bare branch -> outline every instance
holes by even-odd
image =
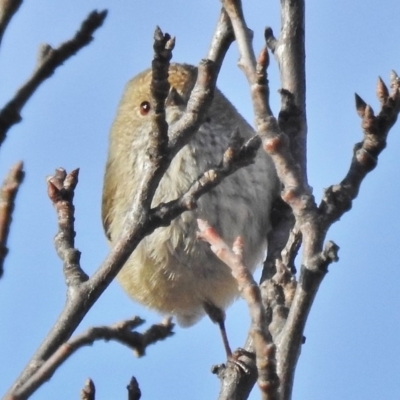
[[[20,186],[23,180],[25,174],[23,170],[23,162],[19,162],[11,168],[0,189],[0,279],[4,272],[4,264],[5,258],[8,254],[7,241],[12,220],[12,216],[15,206],[15,200]]]
[[[166,152],[168,144],[168,125],[165,118],[165,103],[170,89],[170,85],[168,79],[168,72],[173,49],[175,44],[175,38],[171,38],[168,32],[164,35],[159,27],[157,27],[154,36],[154,57],[152,63],[152,72],[151,93],[153,102],[152,107],[154,110],[155,114],[152,120],[153,126],[153,133],[150,137],[151,142],[148,149],[152,149],[151,157],[156,158],[161,158]]]
[[[253,32],[248,28],[244,19],[244,13],[243,15],[242,5],[240,0],[223,0],[223,5],[225,10],[229,16],[235,34],[235,38],[239,49],[240,57],[238,64],[240,68],[244,70],[250,67],[250,68],[254,67],[256,62],[254,52],[251,44],[253,36]]]
[[[282,131],[280,126],[284,120],[288,121],[293,120],[298,121],[297,111],[293,95],[286,90],[281,90],[282,106],[279,125],[269,106],[269,90],[266,70],[268,65],[268,57],[266,48],[262,52],[257,62],[252,48],[250,31],[245,22],[239,0],[224,0],[223,4],[231,20],[240,53],[239,65],[244,72],[250,85],[254,110],[256,129],[262,140],[264,148],[272,158],[276,167],[278,175],[284,186],[282,197],[293,209],[295,213],[300,213],[305,209],[315,206],[311,191],[305,179],[306,175],[293,155],[291,148],[292,137]]]
[[[219,19],[213,36],[208,54],[206,59],[212,60],[216,65],[220,67],[225,56],[231,44],[235,40],[234,35],[231,23],[229,17],[223,7],[221,10]]]
[[[11,126],[21,121],[21,111],[23,107],[44,80],[48,78],[54,73],[55,69],[61,65],[69,58],[75,54],[82,48],[90,43],[93,39],[93,34],[102,24],[107,14],[107,11],[98,12],[93,10],[82,24],[78,31],[72,39],[60,45],[58,48],[54,49],[47,45],[42,47],[36,68],[32,75],[17,92],[14,97],[0,110],[0,147],[4,141],[7,133]]]
[[[198,235],[199,238],[206,241],[211,245],[211,249],[217,257],[227,265],[231,269],[232,275],[237,281],[240,293],[247,303],[249,308],[252,324],[251,322],[250,334],[253,339],[253,343],[256,356],[256,362],[258,373],[258,384],[261,390],[263,399],[267,400],[278,400],[279,379],[276,372],[276,360],[275,355],[276,349],[267,325],[266,316],[262,305],[260,289],[247,267],[243,265],[243,240],[239,237],[235,241],[231,250],[216,231],[205,221],[198,219],[198,226],[200,231]]]
[[[296,163],[299,164],[304,181],[307,181],[306,159],[307,147],[306,138],[307,132],[306,109],[305,97],[306,93],[305,70],[305,4],[304,0],[281,0],[281,31],[278,39],[274,38],[271,28],[267,28],[265,32],[266,43],[275,56],[279,66],[282,89],[290,93],[293,98],[293,109],[295,112],[286,116],[285,126],[280,128],[290,137],[290,143],[291,153]]]
[[[238,132],[235,131],[231,139],[230,145],[224,154],[220,164],[216,167],[204,172],[189,188],[180,198],[167,203],[163,203],[151,210],[150,214],[151,222],[157,226],[165,226],[169,225],[170,221],[185,211],[192,210],[197,207],[197,201],[202,195],[218,185],[223,179],[232,174],[240,168],[247,166],[253,163],[258,149],[260,145],[260,140],[258,136],[249,139],[247,143],[239,147],[234,142],[237,138]]]
[[[74,247],[74,239],[76,234],[74,228],[74,207],[73,203],[74,191],[78,181],[79,168],[67,174],[64,169],[60,168],[56,170],[55,174],[47,179],[48,189],[48,194],[57,212],[59,230],[54,239],[56,251],[63,262],[63,270],[66,282],[68,287],[76,286],[83,282],[87,281],[88,277],[82,269],[80,265],[80,260],[81,252]]]
[[[5,31],[10,21],[14,15],[16,13],[23,2],[23,0],[0,0],[0,44],[1,44]]]
[[[218,72],[220,68],[212,60],[204,59],[198,64],[198,74],[196,83],[191,93],[185,113],[182,117],[173,127],[170,131],[169,138],[170,136],[169,148],[171,152],[171,158],[175,155],[179,149],[183,147],[197,131],[203,121],[206,112],[212,101]]]
[[[396,121],[400,110],[400,91],[397,78],[392,75],[392,93],[389,95],[387,88],[380,78],[378,82],[377,95],[381,103],[381,109],[378,115],[375,116],[372,108],[368,105],[356,94],[356,105],[357,111],[362,119],[362,126],[364,134],[363,140],[355,145],[353,156],[349,170],[346,176],[340,184],[334,185],[325,190],[324,196],[319,207],[320,211],[324,213],[325,222],[330,224],[337,221],[344,213],[351,209],[352,202],[357,196],[362,182],[368,173],[374,169],[377,164],[379,154],[386,146],[386,141],[389,131]]]
[[[174,325],[169,318],[158,324],[152,326],[142,334],[131,330],[133,330],[145,322],[139,316],[134,318],[108,326],[93,327],[78,335],[60,346],[25,383],[14,392],[12,398],[14,400],[22,400],[26,399],[39,387],[45,382],[49,380],[60,365],[66,361],[70,356],[83,346],[92,345],[95,341],[102,340],[108,341],[113,340],[118,342],[133,350],[139,356],[144,355],[146,347],[149,345],[173,335],[173,330]]]
[[[290,398],[293,382],[294,372],[303,339],[304,327],[312,304],[321,282],[327,271],[328,265],[338,259],[337,253],[339,248],[332,242],[328,242],[323,249],[323,245],[328,228],[345,212],[350,209],[352,201],[356,196],[362,181],[368,172],[375,167],[378,156],[386,145],[386,138],[389,130],[395,122],[400,109],[400,98],[397,79],[393,76],[394,88],[388,98],[384,93],[384,89],[380,86],[379,91],[381,99],[386,99],[378,116],[374,115],[372,108],[364,104],[360,97],[356,98],[357,111],[362,118],[362,124],[364,132],[364,140],[355,146],[353,159],[348,174],[342,182],[327,189],[318,210],[314,210],[314,206],[305,208],[299,213],[293,203],[289,203],[295,212],[297,229],[301,232],[303,240],[303,251],[302,264],[299,279],[286,321],[281,332],[276,338],[278,366],[278,374],[281,380],[281,396],[285,399]]]

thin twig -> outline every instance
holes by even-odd
[[[150,106],[154,111],[154,115],[152,119],[153,132],[149,137],[150,142],[148,148],[151,152],[151,156],[153,160],[160,159],[166,155],[169,140],[168,135],[168,125],[166,121],[165,108],[165,102],[170,90],[170,85],[168,79],[170,62],[175,43],[175,38],[170,36],[168,33],[164,34],[158,26],[154,35],[154,57],[152,63],[151,99],[153,104]]]
[[[337,221],[346,212],[351,209],[353,200],[357,197],[361,184],[366,175],[376,167],[379,155],[386,146],[386,142],[389,131],[396,121],[400,110],[400,80],[397,74],[393,71],[391,75],[391,87],[392,89],[390,95],[388,89],[380,77],[377,86],[377,96],[381,104],[381,109],[378,115],[375,116],[372,108],[368,105],[356,93],[356,109],[362,120],[362,127],[364,135],[362,142],[358,143],[354,146],[354,154],[347,174],[340,184],[330,186],[325,192],[319,208],[324,215],[325,223],[330,224]]]
[[[230,46],[235,39],[234,34],[231,23],[229,17],[224,8],[222,8],[220,14],[214,34],[212,38],[210,47],[207,55],[207,59],[212,60],[216,65],[220,67],[225,56]]]
[[[11,168],[0,189],[0,278],[2,277],[4,270],[4,264],[5,258],[8,254],[7,241],[12,221],[12,216],[15,206],[15,200],[19,189],[24,177],[23,162],[19,162]]]
[[[260,145],[260,140],[258,136],[254,136],[241,146],[237,148],[232,144],[236,139],[236,135],[241,135],[237,132],[234,132],[227,150],[225,151],[220,164],[217,166],[204,172],[189,188],[180,198],[166,203],[161,204],[150,211],[150,219],[158,226],[168,226],[171,220],[175,218],[183,212],[195,209],[197,206],[197,201],[202,195],[218,185],[223,179],[232,174],[240,168],[247,166],[253,163]]]
[[[68,174],[64,169],[60,168],[55,171],[55,174],[47,179],[48,189],[48,195],[54,206],[57,213],[59,230],[54,239],[55,246],[57,253],[63,262],[63,269],[64,275],[68,288],[79,285],[81,283],[87,281],[88,277],[82,269],[80,265],[80,260],[81,252],[74,247],[75,232],[74,227],[74,207],[73,203],[74,191],[78,181],[79,169],[74,170]]]
[[[172,330],[174,326],[170,318],[165,319],[162,323],[153,325],[143,333],[140,333],[132,330],[146,322],[138,317],[136,317],[108,326],[92,327],[70,339],[69,341],[61,345],[21,387],[13,393],[12,400],[25,400],[39,387],[45,382],[49,380],[57,369],[70,357],[78,350],[84,346],[92,345],[96,341],[103,340],[108,341],[112,340],[120,343],[131,349],[139,356],[144,355],[147,346],[161,340],[165,339],[173,334]]]
[[[295,213],[301,213],[305,208],[316,207],[309,186],[304,179],[304,175],[300,166],[292,156],[289,137],[281,128],[273,114],[269,102],[269,89],[266,71],[269,63],[267,48],[263,49],[257,61],[252,48],[252,36],[244,20],[240,0],[224,0],[223,4],[231,20],[240,53],[239,67],[243,70],[250,85],[257,132],[263,141],[264,148],[274,161],[278,175],[284,186],[282,197],[293,208]],[[293,98],[285,91],[281,91],[283,105],[285,113],[294,108]]]
[[[240,294],[247,302],[251,319],[251,327],[249,333],[253,339],[254,350],[256,354],[256,362],[258,373],[258,383],[264,400],[278,400],[279,379],[276,372],[276,360],[275,356],[276,350],[275,346],[268,328],[266,316],[262,306],[260,289],[249,270],[243,263],[243,241],[239,236],[235,241],[231,249],[224,241],[214,228],[213,228],[205,221],[199,219],[198,224],[199,230],[198,237],[211,245],[211,249],[215,255],[231,269],[232,275],[237,281]]]
[[[389,131],[395,122],[400,109],[399,79],[396,74],[392,72],[391,79],[392,90],[390,95],[382,80],[378,81],[377,95],[381,103],[381,111],[376,117],[371,108],[360,98],[356,96],[356,109],[362,120],[362,125],[364,132],[364,140],[356,146],[349,172],[341,183],[330,187],[325,193],[317,212],[311,209],[306,211],[303,218],[297,218],[297,223],[303,238],[303,250],[302,265],[299,280],[285,325],[276,341],[278,352],[279,368],[278,373],[283,383],[282,388],[282,398],[286,399],[290,398],[292,389],[295,368],[303,339],[303,332],[308,315],[321,282],[325,275],[329,264],[338,260],[338,253],[339,247],[334,243],[329,241],[324,245],[326,233],[331,225],[351,207],[352,201],[356,196],[364,178],[376,165],[377,157],[386,145],[386,138]]]
[[[290,138],[290,152],[294,159],[296,164],[299,164],[303,176],[303,180],[307,181],[307,142],[306,138],[307,132],[306,107],[305,97],[306,93],[305,54],[305,0],[299,0],[293,1],[289,0],[281,0],[281,31],[278,39],[274,38],[271,27],[265,30],[266,44],[274,54],[279,66],[281,87],[285,91],[292,97],[292,101],[293,107],[291,112],[282,114],[282,109],[279,117],[279,121],[281,128]]]
[[[78,31],[72,39],[62,44],[55,49],[48,45],[43,45],[40,51],[38,63],[35,70],[30,77],[17,92],[13,98],[0,110],[0,147],[4,141],[7,133],[11,126],[21,121],[21,111],[23,107],[44,80],[48,78],[54,73],[55,69],[61,65],[68,59],[93,40],[93,34],[102,24],[107,14],[107,10],[102,12],[93,11],[82,24]]]

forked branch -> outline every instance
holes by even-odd
[[[80,28],[72,39],[62,44],[57,48],[53,49],[50,45],[44,45],[40,48],[39,55],[36,67],[30,78],[20,87],[14,96],[0,111],[0,147],[4,141],[7,133],[11,126],[21,121],[21,111],[23,107],[44,80],[50,77],[59,66],[63,64],[66,60],[75,54],[82,48],[90,43],[93,39],[93,34],[102,24],[107,14],[107,10],[102,12],[93,11],[82,24]]]

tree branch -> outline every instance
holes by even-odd
[[[243,265],[243,241],[239,236],[234,243],[232,249],[226,244],[216,230],[210,226],[207,222],[199,219],[198,222],[199,232],[198,237],[211,245],[211,249],[217,257],[227,265],[231,270],[232,275],[237,281],[240,293],[246,301],[248,305],[251,318],[251,325],[249,333],[253,340],[253,344],[256,357],[256,362],[258,374],[258,383],[264,400],[278,400],[279,379],[276,372],[275,346],[268,328],[266,316],[262,305],[260,289],[247,267]]]
[[[357,111],[362,120],[362,127],[364,135],[362,142],[358,143],[354,146],[353,156],[349,170],[346,176],[339,184],[333,185],[326,189],[323,198],[319,207],[321,213],[323,213],[326,224],[331,224],[340,219],[343,214],[351,209],[353,200],[357,197],[361,184],[366,175],[376,167],[379,155],[386,146],[386,141],[389,131],[396,121],[400,108],[400,77],[392,70],[391,79],[391,94],[388,90],[381,78],[379,78],[377,88],[377,96],[381,105],[381,110],[376,117],[372,109],[356,93],[355,98]]]
[[[12,220],[12,216],[15,206],[15,200],[20,186],[24,178],[25,173],[23,170],[23,162],[19,162],[11,168],[0,189],[0,279],[4,272],[4,264],[5,258],[8,254],[7,241]]]
[[[1,44],[5,31],[10,21],[14,15],[16,13],[23,2],[23,0],[0,0],[0,44]]]
[[[159,324],[153,325],[143,334],[132,330],[143,324],[145,321],[138,317],[137,317],[108,326],[93,327],[74,337],[70,340],[60,346],[24,384],[15,391],[11,397],[14,400],[25,400],[39,387],[45,382],[49,380],[57,369],[71,356],[79,349],[84,346],[93,345],[95,341],[102,340],[108,341],[113,340],[118,342],[133,350],[139,356],[144,355],[146,347],[149,345],[173,335],[172,329],[174,325],[169,318]]]
[[[222,8],[220,14],[214,34],[212,38],[210,48],[206,59],[212,60],[216,65],[220,67],[227,52],[230,46],[235,39],[234,34],[230,20],[224,8]]]
[[[324,243],[328,227],[349,208],[363,178],[375,165],[376,157],[385,146],[387,133],[396,120],[399,106],[398,93],[399,80],[396,74],[392,74],[392,95],[380,79],[377,94],[382,106],[382,112],[376,117],[364,101],[357,97],[357,110],[363,119],[364,141],[356,147],[353,161],[348,174],[341,184],[328,189],[318,209],[307,181],[306,160],[305,60],[304,39],[304,0],[282,0],[282,25],[280,37],[276,39],[269,27],[265,32],[266,42],[278,61],[282,83],[281,96],[282,102],[278,120],[274,116],[270,108],[267,69],[269,61],[267,50],[263,49],[257,61],[251,46],[252,34],[245,24],[240,0],[224,0],[223,5],[229,16],[234,30],[240,53],[239,65],[247,77],[251,90],[257,132],[262,139],[264,148],[273,160],[279,177],[283,185],[282,199],[291,207],[296,221],[294,227],[288,216],[279,226],[279,236],[273,241],[273,254],[267,259],[263,277],[266,281],[262,284],[264,301],[270,321],[269,327],[277,347],[278,374],[281,381],[280,393],[281,399],[290,399],[295,369],[303,339],[303,331],[312,303],[329,264],[337,260],[338,246],[332,242]],[[298,284],[291,274],[294,269],[293,261],[301,242],[303,241],[302,265]],[[287,245],[283,246],[285,235],[290,239]]]
[[[41,46],[38,63],[35,70],[31,76],[16,93],[14,97],[0,110],[0,147],[4,141],[7,133],[11,126],[21,121],[21,111],[23,107],[44,80],[48,78],[54,73],[55,69],[61,65],[69,58],[75,54],[82,48],[90,43],[93,39],[93,34],[102,24],[107,14],[107,11],[98,12],[93,10],[82,24],[78,31],[72,39],[60,45],[58,48],[54,49],[49,45]]]
[[[88,280],[88,277],[82,269],[80,265],[80,259],[81,253],[74,246],[75,233],[74,226],[74,207],[73,203],[74,191],[78,181],[79,168],[67,174],[64,169],[60,168],[55,171],[55,174],[47,179],[48,189],[48,195],[56,210],[58,218],[59,231],[54,238],[55,247],[58,255],[63,262],[63,270],[66,283],[68,288],[72,288]]]
[[[274,38],[271,27],[265,30],[265,36],[267,45],[274,54],[279,66],[281,84],[282,89],[288,92],[293,98],[293,109],[291,113],[287,114],[281,112],[279,120],[281,129],[287,134],[290,139],[290,143],[291,153],[296,163],[299,163],[305,182],[307,179],[307,146],[306,136],[307,132],[306,109],[305,95],[306,97],[305,50],[305,4],[304,0],[281,0],[281,31],[278,39]]]
[[[168,226],[171,221],[183,212],[195,209],[197,206],[197,201],[202,195],[218,185],[223,179],[232,174],[240,168],[247,166],[253,163],[258,149],[260,145],[260,140],[258,136],[254,136],[242,145],[242,140],[239,132],[234,132],[231,137],[228,149],[225,151],[222,159],[219,165],[203,173],[189,188],[180,198],[171,201],[167,203],[162,203],[150,211],[150,215],[151,223],[158,227],[161,226]]]

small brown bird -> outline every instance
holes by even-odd
[[[245,242],[244,257],[245,265],[253,271],[264,255],[266,248],[266,236],[270,228],[270,217],[271,204],[278,193],[279,185],[274,166],[270,158],[260,149],[253,165],[240,169],[215,188],[201,197],[196,210],[184,213],[173,221],[168,227],[159,228],[141,241],[117,277],[124,290],[135,300],[163,314],[175,316],[181,326],[191,326],[206,313],[221,327],[225,346],[227,345],[224,323],[224,310],[238,295],[237,284],[230,271],[211,251],[207,244],[196,238],[197,218],[205,219],[217,230],[230,246],[238,235],[242,236]],[[128,83],[110,133],[109,150],[105,174],[102,205],[102,215],[105,232],[111,244],[118,238],[143,174],[145,152],[151,130],[150,84],[152,76],[151,70],[145,70]],[[217,88],[207,115],[198,132],[176,156],[161,181],[153,199],[152,206],[175,199],[183,194],[201,173],[214,166],[218,165],[234,131],[239,130],[241,136],[248,139],[256,133]],[[169,70],[170,94],[166,101],[166,120],[171,128],[182,116],[197,76],[197,68],[184,64],[172,64]]]

